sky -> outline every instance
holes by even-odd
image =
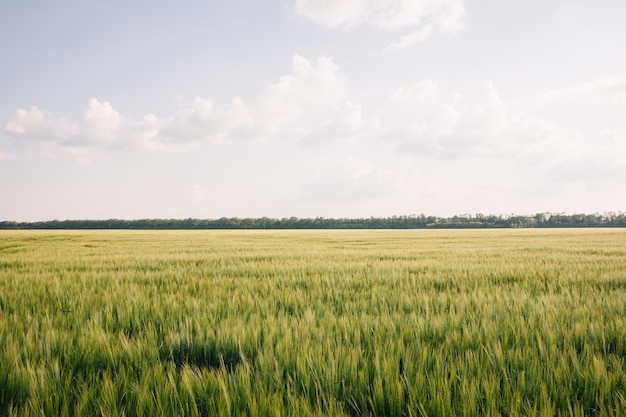
[[[622,0],[321,0],[132,0],[10,0],[0,2],[0,220],[29,221],[76,219],[207,218],[234,217],[378,217],[419,214],[446,216],[469,214],[600,213],[626,211],[626,3]]]

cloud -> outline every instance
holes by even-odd
[[[610,182],[624,177],[626,170],[626,131],[622,128],[606,128],[594,134],[584,134],[574,129],[559,125],[548,119],[520,114],[510,115],[504,102],[492,82],[487,80],[476,83],[459,91],[448,91],[433,80],[423,80],[408,86],[395,89],[387,93],[388,107],[385,117],[381,117],[381,139],[394,142],[398,152],[420,163],[432,164],[434,160],[443,164],[473,162],[478,167],[498,164],[528,170],[528,177],[548,182],[554,187],[570,183],[593,185]]]
[[[388,100],[392,102],[413,102],[433,104],[439,100],[439,86],[434,80],[421,80],[408,87],[400,87],[395,89],[388,93]]]
[[[460,131],[469,136],[491,138],[501,133],[507,124],[507,112],[504,104],[499,94],[491,81],[485,80],[471,86],[466,93],[455,98],[454,104],[458,110],[459,116],[456,127]]]
[[[291,70],[251,98],[236,97],[222,104],[200,96],[180,104],[178,111],[165,118],[149,114],[137,120],[123,115],[109,102],[91,98],[81,118],[73,122],[34,107],[17,110],[13,118],[4,124],[4,140],[9,139],[10,146],[1,148],[0,160],[17,150],[49,155],[65,155],[82,164],[92,164],[107,155],[120,150],[142,152],[176,151],[193,147],[249,142],[268,144],[279,147],[287,143],[320,147],[341,143],[353,146],[358,142],[378,151],[390,149],[412,161],[471,161],[481,164],[488,160],[510,161],[558,179],[571,172],[573,177],[583,178],[586,173],[592,178],[626,171],[626,129],[618,123],[598,131],[596,136],[585,134],[542,118],[518,114],[510,114],[494,83],[487,79],[455,90],[430,78],[390,90],[381,97],[374,97],[377,114],[370,114],[371,109],[348,98],[347,81],[331,58],[322,57],[312,60],[295,54]],[[383,193],[394,184],[388,172],[364,160],[345,158],[326,163],[318,178],[308,184],[303,195],[304,199],[323,200],[334,196],[349,199],[366,199]],[[621,85],[617,77],[612,81],[594,82],[561,91],[559,98],[571,94],[587,94],[614,102],[620,97]]]
[[[444,97],[440,93],[440,87],[435,81],[425,80],[408,87],[395,89],[387,95],[393,113],[402,115],[402,120],[393,120],[394,126],[403,126],[402,130],[392,129],[388,136],[400,141],[399,149],[403,152],[412,152],[428,155],[451,156],[482,154],[490,154],[500,150],[499,142],[503,141],[508,124],[508,116],[505,106],[492,82],[487,80],[475,83],[462,92],[453,92]]]
[[[302,142],[308,145],[317,145],[332,142],[342,141],[355,142],[359,137],[370,136],[375,132],[379,125],[378,119],[373,119],[368,121],[363,118],[361,106],[346,101],[337,106],[333,110],[334,118],[323,121],[318,127],[307,133]]]
[[[423,41],[436,30],[451,33],[458,31],[463,27],[465,13],[464,6],[464,0],[296,0],[294,7],[295,14],[306,19],[327,27],[348,29],[356,26],[367,25],[393,32],[400,30],[412,29],[409,33],[394,41],[387,49],[397,51],[417,42]]]
[[[173,116],[158,121],[160,127],[155,133],[154,139],[159,143],[172,147],[186,146],[199,143],[212,144],[222,143],[244,137],[249,137],[252,124],[249,106],[239,97],[233,98],[230,103],[226,103],[222,105],[215,105],[211,100],[197,96],[191,103],[186,104]]]
[[[293,58],[292,73],[288,75],[281,77],[279,81],[265,89],[258,101],[256,108],[257,112],[257,123],[261,131],[268,135],[290,135],[301,136],[306,135],[320,123],[333,118],[334,109],[345,103],[346,80],[340,75],[338,68],[330,58],[320,57],[315,64],[301,56],[297,55]]]
[[[626,130],[619,129],[613,128],[606,128],[608,129],[603,129],[601,133],[602,137],[602,144],[609,146],[622,146],[622,147],[626,146]]]
[[[429,25],[423,27],[418,30],[411,33],[403,36],[399,39],[394,41],[389,45],[388,50],[393,51],[398,51],[418,42],[422,42],[428,38],[433,32],[433,27]]]
[[[117,133],[120,129],[124,121],[121,115],[107,102],[99,102],[96,98],[91,98],[88,104],[88,108],[84,115],[83,135],[98,142],[112,142],[116,140]]]
[[[493,83],[487,80],[476,83],[459,91],[449,91],[435,81],[423,80],[408,86],[395,89],[387,94],[388,109],[380,124],[381,139],[394,142],[398,152],[418,161],[473,161],[479,165],[489,165],[498,161],[532,171],[534,176],[560,184],[571,182],[590,184],[608,179],[623,178],[626,171],[626,131],[622,128],[608,128],[595,133],[585,134],[543,118],[519,114],[511,115]]]
[[[590,183],[604,186],[612,182],[623,182],[626,177],[626,142],[613,135],[619,132],[608,131],[598,137],[588,138],[577,132],[557,127],[544,122],[525,123],[530,127],[518,127],[518,133],[521,138],[524,134],[528,137],[535,133],[535,142],[525,146],[521,141],[517,142],[517,151],[528,165],[542,167],[547,177],[560,183]],[[542,129],[535,129],[538,123],[545,125]]]
[[[96,158],[99,149],[106,148],[140,148],[153,139],[154,125],[160,123],[152,116],[148,116],[140,121],[132,121],[121,116],[107,101],[101,102],[94,98],[89,100],[87,108],[80,122],[71,122],[63,118],[56,118],[34,106],[28,110],[18,109],[13,119],[4,125],[4,131],[7,135],[15,139],[18,147],[44,154],[61,154],[70,155],[80,163],[89,164]]]
[[[591,104],[606,102],[621,105],[626,104],[626,76],[621,76],[617,77],[606,77],[600,78],[574,86],[569,87],[548,92],[543,98],[547,101],[574,101],[580,103],[593,103]]]
[[[365,120],[361,107],[346,98],[346,81],[331,58],[321,57],[313,62],[297,54],[293,59],[291,73],[280,77],[277,82],[262,90],[258,97],[248,102],[238,96],[223,104],[215,104],[210,99],[197,97],[190,102],[182,105],[180,110],[170,117],[159,118],[150,114],[139,120],[132,120],[119,113],[109,102],[91,98],[81,121],[72,122],[55,117],[33,106],[28,110],[18,109],[13,119],[4,125],[4,132],[22,146],[49,154],[69,154],[86,161],[94,158],[99,152],[120,149],[143,151],[173,150],[201,144],[209,145],[239,141],[258,141],[262,142],[297,141],[311,145],[346,140],[353,140],[365,130],[376,126],[376,120]]]
[[[341,74],[337,65],[330,58],[321,57],[314,61],[298,55],[293,57],[291,73],[283,76],[275,83],[265,88],[257,98],[249,102],[237,97],[225,105],[216,105],[207,99],[196,98],[191,105],[181,111],[174,117],[164,121],[164,129],[169,137],[190,139],[204,137],[203,141],[213,142],[246,141],[274,142],[287,140],[311,143],[332,142],[353,136],[362,127],[371,122],[364,120],[361,107],[351,102],[346,96],[346,80]]]
[[[77,125],[64,119],[52,119],[46,114],[35,106],[27,110],[21,109],[17,110],[13,119],[5,125],[4,129],[9,135],[18,136],[28,140],[50,139],[57,140],[64,140],[75,135],[78,129]]]
[[[358,25],[367,24],[373,26],[390,30],[409,27],[421,24],[426,20],[432,20],[445,30],[452,31],[460,29],[464,15],[464,4],[462,0],[297,0],[294,6],[296,14],[319,24],[333,28],[338,27],[349,28]]]
[[[304,186],[302,197],[304,201],[330,202],[363,201],[392,193],[394,188],[391,172],[380,168],[371,162],[350,156],[325,161],[316,179]]]

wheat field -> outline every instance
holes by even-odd
[[[626,416],[626,229],[525,229],[519,230],[285,231],[0,231],[0,416],[588,416]]]

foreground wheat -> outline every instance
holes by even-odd
[[[431,231],[135,232],[0,232],[0,416],[201,416],[238,415],[325,416],[626,415],[626,230]]]

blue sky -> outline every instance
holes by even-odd
[[[626,3],[618,0],[525,1],[499,0],[415,0],[151,1],[24,0],[0,2],[0,219],[26,221],[57,219],[271,217],[366,217],[425,213],[430,215],[624,211],[626,207],[626,40]]]

